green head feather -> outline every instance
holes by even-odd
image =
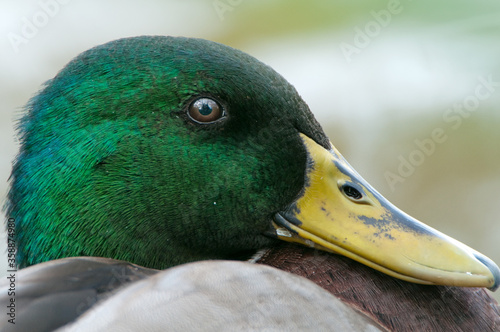
[[[8,216],[15,219],[18,248],[18,265],[25,266],[61,257],[85,255],[109,257],[126,260],[145,266],[160,268],[200,259],[233,258],[273,242],[262,234],[269,227],[273,214],[294,200],[304,185],[306,153],[299,136],[300,131],[328,148],[328,139],[294,88],[273,70],[245,53],[206,40],[166,37],[138,37],[114,41],[86,51],[73,60],[30,101],[19,125],[21,148],[13,169],[7,205]],[[223,119],[210,124],[199,124],[188,116],[188,106],[200,96],[216,100],[226,113]]]

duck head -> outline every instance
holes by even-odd
[[[73,60],[31,100],[19,125],[21,148],[13,169],[7,207],[8,216],[15,219],[18,248],[18,265],[23,266],[67,256],[102,256],[125,260],[148,267],[163,268],[195,260],[246,258],[260,248],[268,246],[281,239],[344,255],[392,276],[418,283],[497,288],[500,277],[499,268],[485,256],[423,224],[400,211],[373,189],[345,160],[333,146],[303,100],[289,83],[272,69],[243,52],[206,40],[168,37],[138,37],[118,40],[86,51]]]

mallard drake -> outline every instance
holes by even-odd
[[[88,322],[104,322],[101,329],[135,329],[145,321],[155,322],[150,329],[164,330],[165,325],[194,328],[305,328],[303,317],[314,311],[317,328],[332,327],[331,307],[342,308],[337,325],[369,330],[469,330],[494,331],[500,328],[498,305],[482,288],[496,289],[500,283],[500,268],[487,257],[405,214],[385,199],[360,176],[337,151],[294,88],[274,70],[241,51],[206,40],[173,37],[147,36],[117,40],[88,50],[74,59],[28,103],[27,110],[19,125],[21,148],[14,165],[6,209],[17,248],[15,263],[23,270],[14,272],[16,283],[15,300],[19,305],[15,323],[28,329],[52,330],[62,326],[70,330],[96,330]],[[242,310],[229,295],[256,299],[244,303],[257,309]],[[200,295],[181,304],[176,299],[186,296],[181,290]],[[132,303],[135,299],[151,298],[150,304]],[[282,314],[303,308],[302,316]],[[222,262],[217,260],[249,260],[263,265],[246,262]],[[3,319],[5,330],[15,325]],[[73,325],[68,325],[82,313],[86,313]],[[101,299],[95,310],[86,310]],[[200,275],[206,276],[206,283],[199,282]],[[226,308],[216,303],[230,303]]]

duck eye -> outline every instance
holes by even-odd
[[[342,187],[342,189],[346,196],[347,196],[355,200],[358,200],[362,198],[363,196],[361,192],[359,190],[352,186],[348,184],[344,184]]]
[[[222,118],[225,114],[222,107],[214,100],[209,98],[203,97],[205,98],[199,98],[192,102],[188,109],[188,114],[190,118],[196,122],[206,124],[214,122]]]

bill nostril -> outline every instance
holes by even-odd
[[[361,192],[352,186],[347,184],[346,184],[342,186],[342,188],[343,192],[349,197],[355,200],[358,200],[362,198],[364,196],[360,193]]]

